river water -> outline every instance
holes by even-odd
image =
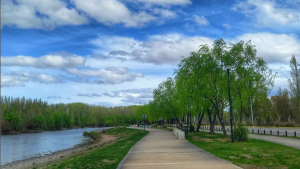
[[[88,132],[101,129],[106,129],[109,127],[105,127],[101,128],[86,128],[65,130],[55,131],[46,131],[39,133],[33,133],[13,135],[1,135],[1,165],[7,164],[15,161],[27,159],[32,157],[43,156],[47,154],[50,154],[54,152],[67,149],[72,148],[77,145],[91,141],[91,139],[83,136],[83,131],[88,131]]]

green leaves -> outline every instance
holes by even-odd
[[[191,52],[188,57],[183,57],[174,74],[175,78],[169,78],[158,86],[154,91],[154,100],[152,104],[156,105],[155,108],[159,110],[161,116],[165,118],[175,117],[179,119],[191,112],[190,118],[199,112],[203,112],[210,108],[214,109],[214,113],[218,114],[219,120],[223,122],[223,116],[224,110],[229,106],[228,91],[228,77],[225,65],[231,65],[229,77],[230,81],[231,95],[233,102],[233,111],[236,117],[238,114],[242,120],[242,115],[249,116],[250,114],[248,107],[249,105],[249,99],[267,95],[267,93],[273,85],[275,76],[262,58],[256,57],[256,50],[249,40],[248,42],[241,41],[235,44],[227,43],[222,39],[216,39],[212,47],[205,45],[200,45],[199,50]],[[149,113],[153,113],[152,109]]]

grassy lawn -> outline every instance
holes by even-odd
[[[206,132],[194,132],[189,134],[187,140],[196,146],[202,149],[211,153],[220,158],[225,160],[230,161],[239,166],[246,169],[280,169],[284,168],[295,169],[300,169],[300,150],[293,148],[274,143],[253,139],[249,139],[248,142],[236,142],[232,144],[229,137],[225,138],[220,134],[210,134]]]
[[[50,166],[47,168],[60,169],[70,168],[73,169],[99,169],[97,168],[106,169],[112,169],[117,167],[119,163],[133,146],[146,135],[150,132],[146,131],[145,134],[143,130],[134,129],[128,129],[124,127],[118,127],[112,129],[106,130],[105,134],[109,134],[117,136],[118,140],[114,143],[104,147],[98,148],[86,154],[82,155],[76,155],[72,157]]]

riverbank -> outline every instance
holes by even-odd
[[[30,130],[28,129],[20,131],[16,131],[12,130],[13,131],[6,131],[4,134],[1,130],[1,135],[15,135],[20,134],[35,133],[40,133],[46,131],[59,131],[66,130],[77,129],[92,128],[97,128],[106,127],[108,126],[94,127],[88,127],[90,126],[82,127],[75,126],[71,128],[62,128],[58,130],[48,130],[34,129]]]
[[[117,138],[116,136],[103,134],[101,136],[101,140],[94,141],[89,143],[79,145],[73,148],[65,150],[54,152],[54,153],[43,156],[30,158],[28,159],[18,161],[4,165],[1,166],[2,169],[31,169],[35,167],[39,168],[46,165],[50,163],[54,163],[78,154],[83,154],[87,153],[95,148],[106,146],[110,144],[116,140]],[[99,130],[96,132],[100,132],[103,130]]]
[[[80,147],[62,151],[58,152],[42,157],[33,158],[26,160],[15,162],[7,165],[1,166],[4,169],[17,169],[50,168],[87,168],[87,166],[98,166],[96,168],[108,169],[115,168],[128,152],[133,145],[147,134],[149,132],[143,133],[145,132],[135,129],[128,129],[124,127],[116,127],[116,128],[105,130],[106,132],[101,134],[101,138],[99,142],[88,145],[84,145]]]

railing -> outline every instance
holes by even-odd
[[[300,137],[300,132],[294,131],[279,130],[265,129],[247,129],[247,130],[249,133],[258,134],[270,135],[283,136],[287,136]],[[199,128],[206,130],[210,130],[210,127],[206,126],[203,126]],[[214,127],[214,129],[218,131],[218,130],[221,131],[222,129],[222,127]],[[225,127],[226,131],[230,131],[230,128],[229,127]]]

